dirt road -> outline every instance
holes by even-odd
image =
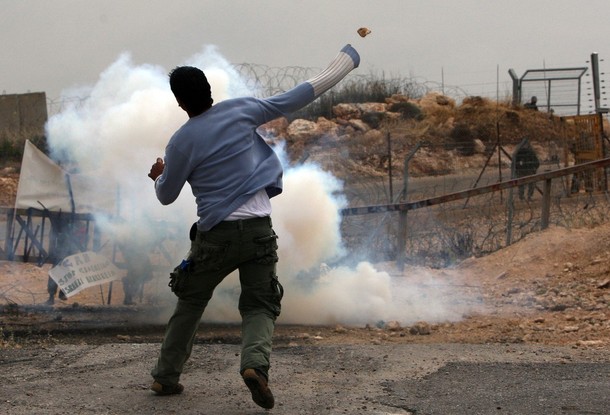
[[[285,414],[544,414],[607,414],[610,398],[607,392],[610,381],[610,352],[606,350],[578,350],[573,348],[523,345],[406,344],[376,345],[318,345],[277,346],[273,355],[272,385],[277,405],[270,413]],[[197,344],[182,378],[186,390],[181,396],[157,397],[148,390],[151,381],[149,373],[158,352],[159,343],[74,344],[1,350],[0,367],[0,413],[13,415],[48,414],[254,414],[266,413],[253,403],[238,374],[239,346],[232,344]]]

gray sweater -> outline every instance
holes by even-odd
[[[223,220],[260,190],[265,189],[270,198],[282,193],[282,166],[275,152],[257,133],[258,127],[272,120],[300,109],[334,86],[359,64],[360,58],[356,50],[350,45],[346,45],[322,73],[282,94],[263,99],[248,97],[224,100],[198,116],[189,119],[171,138],[165,150],[163,174],[155,181],[156,196],[162,204],[166,205],[175,201],[187,181],[196,199],[199,230],[206,231]]]

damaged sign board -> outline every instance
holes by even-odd
[[[104,256],[91,251],[86,251],[66,257],[56,266],[49,270],[49,275],[58,285],[61,290],[69,297],[89,287],[106,283],[122,278],[121,270],[113,264],[114,263]]]

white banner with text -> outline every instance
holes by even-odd
[[[58,285],[61,290],[69,297],[89,287],[98,285],[122,278],[121,270],[108,259],[104,256],[91,251],[87,251],[69,256],[63,259],[61,263],[49,270],[49,275]]]

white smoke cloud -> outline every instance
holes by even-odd
[[[152,181],[147,177],[150,166],[162,152],[171,135],[186,119],[185,113],[179,109],[167,83],[167,70],[154,65],[135,65],[128,54],[123,54],[101,74],[96,84],[79,92],[86,91],[88,98],[80,105],[71,107],[52,117],[48,123],[48,142],[55,158],[62,160],[67,157],[83,172],[97,177],[106,183],[114,180],[121,196],[117,210],[126,221],[119,226],[107,224],[106,230],[120,237],[152,239],[160,221],[170,222],[185,245],[176,248],[176,265],[185,251],[188,227],[196,220],[196,207],[188,185],[177,202],[170,206],[161,206],[155,198]],[[339,209],[345,205],[341,182],[314,164],[293,167],[286,166],[284,193],[272,200],[274,227],[279,236],[279,255],[278,274],[285,289],[281,322],[317,324],[333,323],[358,324],[392,320],[408,323],[419,319],[446,320],[454,318],[456,309],[447,308],[437,290],[421,290],[421,281],[429,279],[424,275],[397,280],[364,259],[354,267],[345,264],[328,267],[326,263],[338,263],[345,252],[341,238]],[[229,63],[211,46],[184,62],[204,69],[210,81],[215,102],[237,95],[250,94]],[[239,286],[235,274],[221,284],[204,315],[204,321],[240,321],[237,305]],[[157,284],[165,297],[171,302],[175,300],[165,284]]]
[[[307,164],[292,168],[286,168],[283,193],[272,200],[274,228],[279,237],[279,251],[278,276],[285,289],[282,312],[278,322],[298,324],[343,324],[360,325],[391,321],[407,324],[422,320],[431,322],[459,320],[472,306],[472,302],[458,293],[455,287],[435,277],[426,269],[419,269],[405,277],[393,277],[387,272],[376,269],[375,265],[363,259],[354,266],[341,263],[342,255],[346,253],[341,241],[339,208],[344,207],[345,199],[337,195],[342,189],[340,181],[314,164]],[[206,311],[205,319],[216,321],[240,321],[236,307],[239,294],[238,278],[234,274],[218,288]],[[341,265],[328,266],[328,262]],[[452,284],[459,283],[453,279]]]
[[[289,275],[319,267],[321,263],[330,261],[342,254],[343,250],[340,232],[340,217],[339,210],[345,203],[344,199],[334,195],[342,189],[342,184],[329,173],[323,171],[315,165],[304,165],[293,168],[287,167],[284,182],[284,193],[276,199],[272,199],[274,215],[274,228],[282,239],[280,253],[285,260],[279,265],[278,273]]]

